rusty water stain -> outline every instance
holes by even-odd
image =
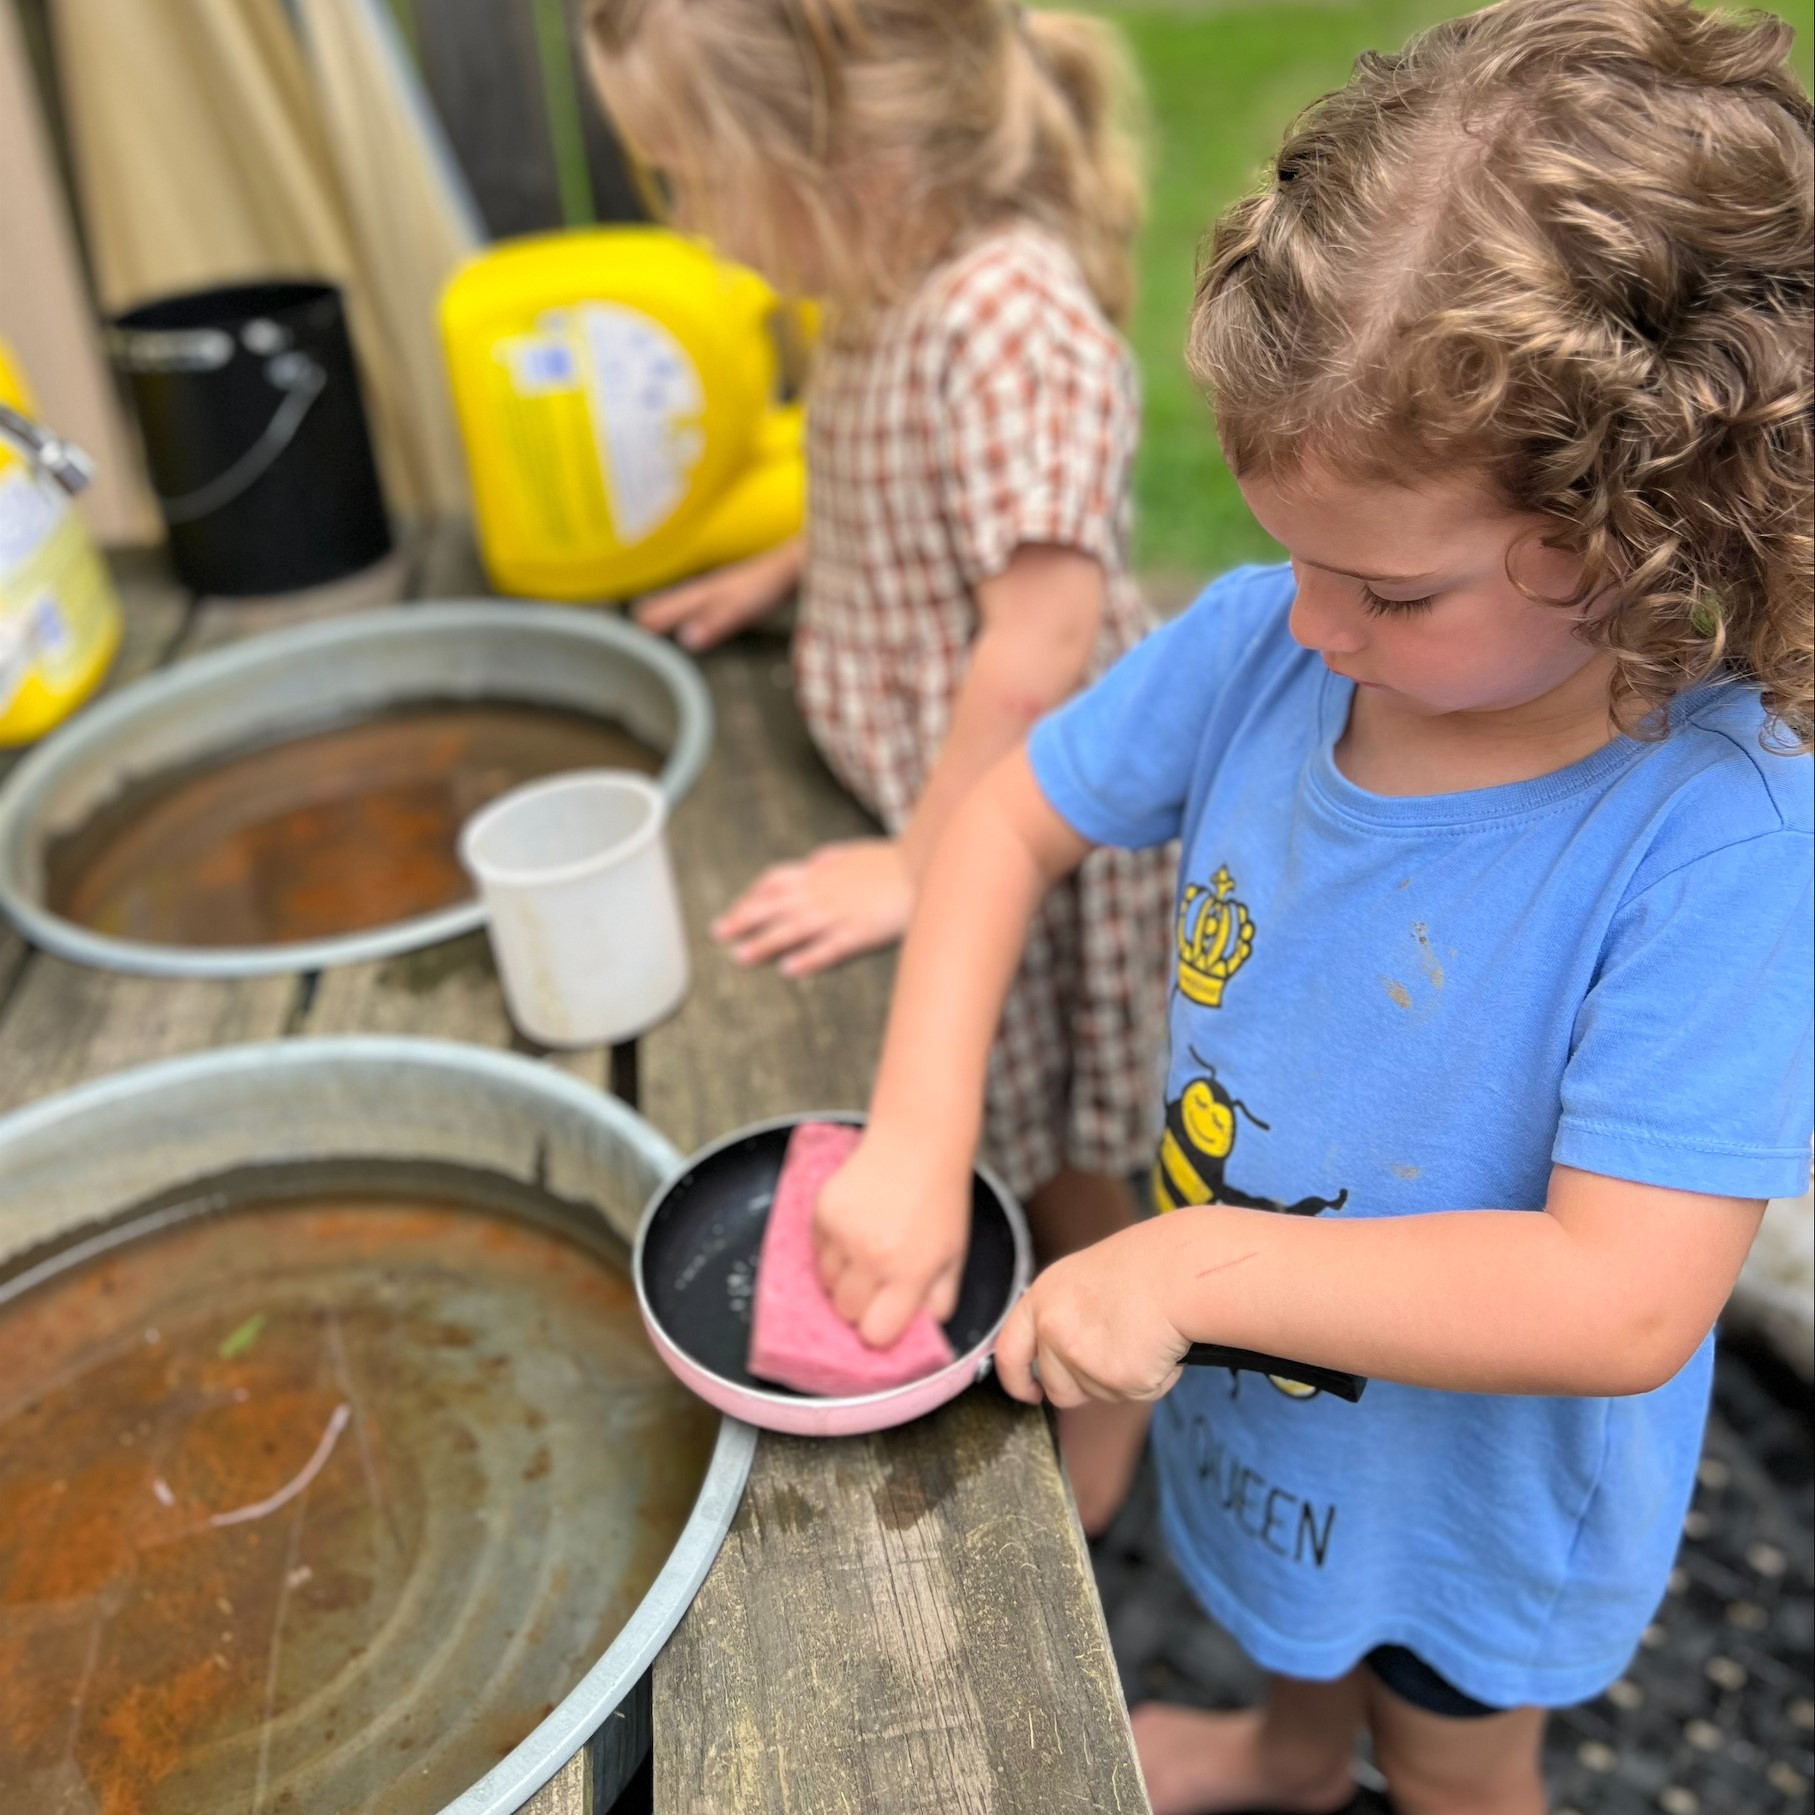
[[[687,1518],[710,1457],[717,1419],[674,1384],[644,1340],[621,1250],[525,1188],[461,1171],[360,1161],[246,1176],[195,1200],[218,1208],[51,1277],[0,1312],[0,1808],[42,1815],[249,1815],[359,1807],[376,1815],[425,1815],[465,1789],[569,1692],[638,1606]],[[230,1342],[262,1315],[255,1343]]]
[[[476,810],[521,783],[574,768],[610,767],[655,773],[661,758],[612,722],[544,706],[493,701],[416,705],[225,756],[136,782],[76,829],[53,841],[46,854],[46,903],[64,918],[115,937],[198,947],[279,944],[357,933],[468,900],[472,889],[455,855],[459,829]]]
[[[1420,962],[1434,989],[1441,990],[1445,983],[1445,974],[1441,963],[1431,945],[1426,923],[1414,922],[1412,931],[1420,949]]]
[[[1391,1000],[1401,1008],[1409,1011],[1413,1005],[1409,991],[1403,983],[1396,979],[1382,975],[1380,979],[1383,988]]]

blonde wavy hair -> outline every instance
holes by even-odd
[[[899,297],[975,229],[1016,220],[1038,224],[1069,245],[1106,316],[1122,324],[1132,304],[1131,244],[1143,210],[1134,84],[1117,36],[1098,20],[1022,9],[1003,0],[590,0],[586,13],[589,60],[608,109],[633,153],[662,176],[679,222],[753,265],[791,294],[818,296],[855,315]]]
[[[1676,0],[1510,0],[1423,32],[1400,54],[1362,56],[1348,85],[1316,102],[1294,125],[1262,190],[1233,206],[1213,227],[1200,268],[1186,356],[1215,403],[1220,440],[1236,473],[1286,474],[1311,457],[1356,477],[1407,479],[1473,463],[1512,508],[1552,519],[1544,542],[1581,556],[1582,584],[1561,606],[1591,605],[1580,634],[1615,657],[1615,721],[1638,735],[1662,735],[1668,701],[1688,687],[1725,674],[1758,683],[1777,739],[1807,750],[1811,739],[1811,502],[1812,193],[1810,100],[1783,65],[1791,28],[1765,15],[1721,16]]]

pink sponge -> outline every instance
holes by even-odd
[[[791,1136],[767,1224],[756,1277],[748,1368],[751,1374],[809,1394],[835,1398],[880,1391],[922,1379],[955,1359],[948,1341],[927,1312],[918,1313],[901,1337],[888,1349],[870,1349],[837,1312],[820,1279],[811,1238],[812,1219],[819,1192],[857,1146],[861,1131],[850,1125],[802,1123]]]

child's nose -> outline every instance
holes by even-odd
[[[1296,594],[1288,622],[1290,633],[1301,646],[1321,653],[1348,654],[1359,652],[1366,644],[1365,625],[1359,601],[1353,596],[1353,585],[1333,575],[1294,562]]]

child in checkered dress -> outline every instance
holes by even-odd
[[[819,750],[885,835],[824,848],[768,870],[718,921],[714,932],[744,964],[774,960],[799,977],[900,938],[930,849],[957,804],[1038,718],[1105,670],[1150,628],[1126,562],[1139,397],[1130,352],[1112,324],[1126,312],[1139,190],[1120,116],[1126,83],[1112,37],[1097,23],[984,0],[603,0],[590,15],[595,71],[629,144],[668,181],[678,216],[791,292],[826,299],[829,323],[808,395],[809,526],[804,540],[646,603],[641,621],[699,649],[771,612],[800,584],[795,656],[799,701]],[[988,1068],[985,1155],[1027,1203],[1047,1259],[1123,1227],[1134,1210],[1126,1181],[1150,1165],[1158,1124],[1171,875],[1167,853],[1103,851],[1048,894],[1033,926]],[[1093,1436],[1070,1429],[1067,1447],[1087,1524],[1107,1517],[1139,1443],[1141,1417],[1110,1407]],[[955,1297],[956,1271],[933,1295],[940,1315]]]

